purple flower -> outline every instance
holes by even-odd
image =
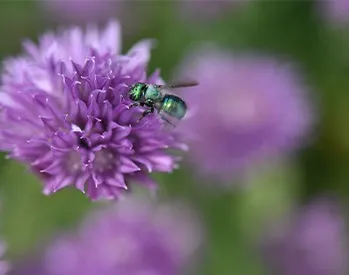
[[[227,179],[235,172],[249,167],[253,164],[278,156],[297,147],[301,138],[307,133],[310,120],[310,113],[305,91],[296,74],[288,67],[283,65],[272,57],[254,55],[235,56],[225,51],[207,47],[200,49],[184,58],[185,62],[181,67],[179,79],[196,79],[200,84],[182,94],[188,104],[189,112],[187,117],[181,124],[182,130],[193,137],[193,141],[190,147],[192,162],[197,165],[204,174],[215,174]]]
[[[349,24],[349,1],[345,0],[321,0],[323,1],[318,0],[318,6],[320,10],[320,13],[323,14],[326,19],[336,24],[342,25],[343,24]]]
[[[276,274],[289,275],[323,275],[348,274],[346,268],[348,258],[345,231],[345,222],[339,210],[339,207],[331,200],[322,198],[317,200],[305,207],[302,211],[286,222],[283,222],[274,227],[276,230],[269,231],[269,236],[263,238],[263,252],[267,265],[274,270]]]
[[[189,215],[187,207],[163,205],[155,207],[148,201],[120,201],[117,209],[113,208],[103,211],[87,219],[78,234],[63,236],[49,246],[43,261],[43,275],[74,275],[78,274],[93,275],[104,274],[136,275],[145,274],[149,275],[162,274],[170,275],[179,274],[200,243],[199,233],[193,219],[193,215]]]
[[[166,129],[157,115],[147,117],[139,123],[136,122],[142,113],[142,108],[127,108],[132,103],[128,98],[128,87],[138,81],[153,83],[162,83],[158,71],[147,79],[145,70],[150,56],[151,41],[142,41],[134,46],[125,56],[120,54],[119,25],[112,21],[102,32],[91,26],[85,33],[78,28],[73,28],[56,35],[49,33],[41,37],[37,46],[31,42],[24,43],[25,53],[21,56],[8,59],[4,62],[0,100],[2,110],[0,114],[0,150],[10,152],[10,156],[26,164],[44,180],[44,194],[50,194],[66,186],[73,185],[93,199],[118,197],[128,186],[128,182],[135,181],[152,188],[155,183],[147,176],[152,171],[169,172],[176,167],[177,158],[167,154],[167,149],[186,148],[183,144],[177,141],[174,134]]]

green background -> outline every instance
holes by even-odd
[[[189,17],[183,17],[177,7],[180,2],[158,1],[133,1],[123,24],[138,24],[131,19],[139,16],[143,26],[126,33],[123,43],[124,53],[133,44],[143,38],[156,38],[159,43],[153,52],[150,68],[161,67],[164,79],[170,79],[176,65],[180,63],[189,45],[200,42],[215,42],[234,52],[257,50],[286,57],[299,63],[312,94],[317,112],[317,121],[309,143],[292,157],[265,164],[261,167],[254,169],[244,184],[250,184],[248,189],[221,188],[213,181],[210,186],[195,179],[191,167],[183,164],[181,169],[169,175],[154,175],[159,181],[159,198],[185,200],[200,214],[207,239],[196,274],[244,274],[249,275],[266,274],[258,255],[255,245],[266,221],[281,214],[293,205],[309,201],[314,196],[330,193],[337,193],[341,201],[346,202],[349,194],[349,129],[348,125],[349,107],[349,28],[336,26],[324,20],[316,7],[316,1],[253,1],[242,8],[234,10],[211,20],[191,21]],[[1,234],[9,244],[7,256],[12,261],[19,260],[39,244],[61,229],[74,227],[94,205],[74,189],[63,190],[50,197],[42,195],[40,182],[20,164],[0,157]],[[21,49],[21,41],[25,38],[37,39],[38,35],[62,23],[58,21],[51,21],[38,2],[30,1],[0,1],[0,58],[19,53]]]

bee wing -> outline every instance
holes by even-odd
[[[186,87],[190,87],[197,86],[199,83],[197,81],[193,81],[192,80],[188,81],[184,81],[176,83],[171,84],[159,85],[157,86],[161,89],[173,89]]]
[[[172,117],[168,115],[164,112],[160,110],[159,113],[160,118],[164,121],[169,125],[173,127],[176,127],[176,125],[178,122],[178,120],[173,117]]]

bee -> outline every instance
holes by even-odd
[[[138,82],[130,87],[128,94],[130,99],[135,102],[128,107],[130,108],[137,107],[135,106],[150,107],[143,112],[137,123],[141,120],[146,116],[153,113],[156,109],[161,118],[172,126],[176,126],[170,121],[170,118],[174,118],[177,120],[181,120],[185,115],[187,110],[187,106],[184,100],[177,96],[173,94],[167,93],[166,90],[179,88],[186,87],[190,87],[198,85],[198,83],[194,81],[189,82],[184,82],[176,84],[168,85],[146,84],[148,83]]]

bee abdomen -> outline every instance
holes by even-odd
[[[177,96],[173,95],[165,95],[163,98],[161,106],[161,110],[169,115],[178,119],[182,119],[185,116],[187,108],[186,104],[182,99]]]

